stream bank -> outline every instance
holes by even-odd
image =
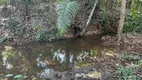
[[[3,77],[9,74],[13,74],[13,76],[7,78],[12,78],[17,75],[21,75],[27,80],[48,80],[46,79],[53,80],[115,80],[123,80],[126,76],[129,78],[135,78],[141,80],[142,78],[142,69],[141,65],[142,56],[141,51],[142,53],[141,46],[141,35],[135,33],[131,33],[126,35],[125,36],[121,42],[116,44],[116,37],[114,36],[105,36],[101,37],[96,35],[80,38],[78,38],[66,40],[57,41],[49,43],[31,43],[27,45],[17,46],[4,45],[0,47],[1,55],[0,54],[1,59],[0,66],[1,64],[0,71],[0,78],[3,79],[8,79]],[[133,74],[125,74],[121,70],[127,71],[125,72],[128,73],[127,70],[131,72]],[[127,39],[127,42],[124,40]]]

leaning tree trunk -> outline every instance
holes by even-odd
[[[96,0],[94,3],[94,5],[91,11],[88,19],[86,23],[85,27],[81,33],[79,34],[82,36],[83,36],[91,20],[94,13],[96,7],[98,3],[98,0]]]
[[[123,31],[124,22],[125,18],[126,6],[126,0],[122,0],[121,9],[120,19],[118,29],[118,33],[117,31],[118,37],[118,42],[121,40]]]

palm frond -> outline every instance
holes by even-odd
[[[58,31],[59,29],[60,34],[62,34],[66,33],[72,22],[74,17],[75,17],[79,9],[79,5],[76,1],[64,0],[62,2],[58,7],[57,14],[58,14],[58,18],[57,22],[58,26]]]

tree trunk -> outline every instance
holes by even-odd
[[[126,0],[122,0],[121,9],[120,19],[118,29],[118,33],[117,31],[118,37],[118,42],[121,40],[123,31],[124,22],[125,18],[126,6]]]
[[[96,0],[94,3],[94,5],[91,11],[88,19],[86,23],[85,27],[81,33],[79,34],[82,36],[83,36],[91,20],[96,7],[98,3],[98,0]]]

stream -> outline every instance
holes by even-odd
[[[38,78],[37,80],[41,80],[46,77],[50,79],[52,77],[58,72],[63,73],[61,72],[72,71],[73,67],[78,64],[83,62],[87,62],[88,56],[94,56],[101,57],[102,55],[102,51],[107,51],[105,50],[113,51],[114,49],[113,47],[107,46],[102,46],[100,40],[101,36],[97,35],[93,35],[91,36],[90,36],[82,38],[76,38],[67,40],[57,41],[49,43],[43,42],[45,43],[41,43],[33,42],[27,45],[23,46],[14,46],[14,47],[4,44],[3,43],[0,47],[0,80],[6,75],[9,74],[17,75],[19,74],[23,75],[26,80],[34,80],[36,76],[36,78]]]

